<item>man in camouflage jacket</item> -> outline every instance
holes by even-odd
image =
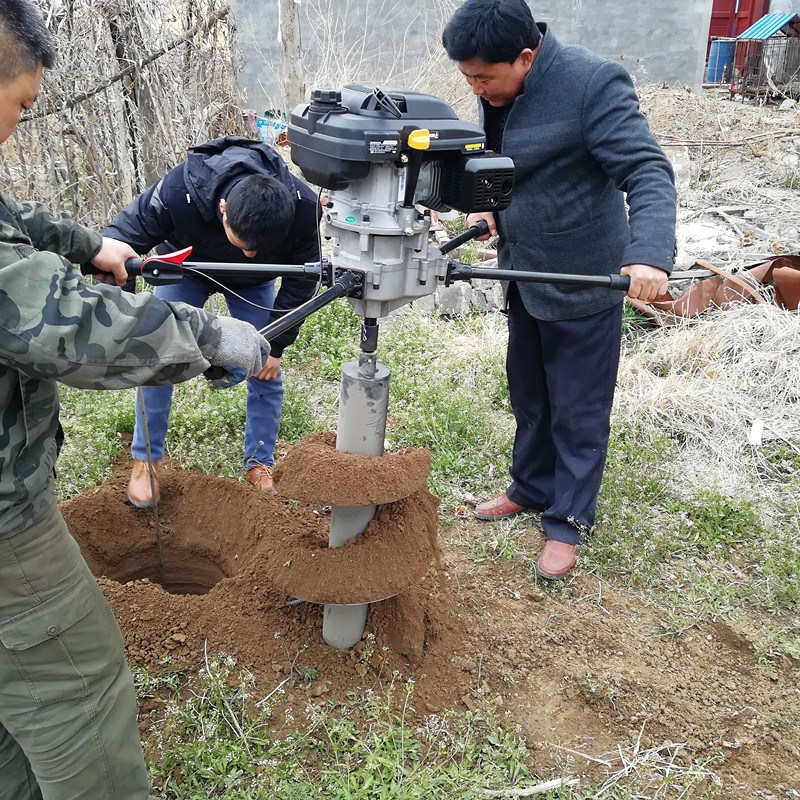
[[[130,295],[111,285],[87,286],[72,263],[90,261],[124,281],[124,259],[134,254],[130,247],[88,231],[66,215],[54,216],[38,204],[16,202],[0,192],[0,798],[20,800],[147,800],[148,782],[139,739],[135,696],[119,627],[56,506],[52,474],[59,441],[57,380],[80,388],[113,389],[145,384],[160,385],[186,380],[218,365],[239,381],[263,368],[269,346],[250,324],[230,318],[220,318],[184,304],[166,302],[150,294]],[[0,144],[12,134],[23,108],[31,108],[38,92],[43,68],[52,65],[53,52],[44,22],[28,0],[4,0],[0,8]]]

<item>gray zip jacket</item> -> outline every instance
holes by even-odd
[[[192,378],[207,369],[220,341],[219,325],[214,316],[185,304],[164,302],[150,293],[126,294],[114,286],[85,284],[73,264],[89,261],[101,250],[102,237],[84,228],[67,215],[55,216],[38,203],[19,203],[0,192],[0,538],[13,536],[39,519],[55,501],[53,474],[59,433],[57,380],[78,388],[119,389],[144,384],[170,384]]]

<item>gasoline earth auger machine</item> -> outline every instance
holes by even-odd
[[[630,280],[622,275],[584,276],[471,267],[448,258],[446,253],[489,230],[484,221],[437,248],[429,244],[430,211],[499,212],[513,200],[514,163],[507,157],[485,150],[485,133],[478,125],[460,120],[450,106],[434,96],[372,85],[350,85],[337,89],[314,89],[309,104],[296,107],[287,129],[292,159],[305,178],[328,192],[323,214],[325,238],[333,241],[332,256],[315,263],[299,265],[225,264],[187,262],[182,266],[162,256],[131,260],[128,270],[155,285],[179,281],[186,267],[221,281],[236,274],[251,277],[304,276],[320,282],[326,289],[261,330],[268,341],[339,297],[348,297],[356,313],[362,318],[359,358],[342,366],[336,450],[375,457],[383,455],[391,371],[377,360],[379,320],[395,309],[460,280],[475,278],[553,283],[626,290]],[[364,634],[368,609],[367,605],[324,605],[323,637],[329,646],[351,648]],[[328,546],[338,548],[363,532],[375,514],[376,505],[332,507]]]

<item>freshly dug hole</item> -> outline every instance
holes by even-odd
[[[166,472],[161,483],[162,499],[158,507],[163,573],[160,564],[155,518],[152,509],[136,509],[129,504],[106,483],[62,504],[61,509],[74,536],[78,542],[93,574],[121,583],[144,579],[159,585],[170,594],[189,595],[205,595],[222,580],[235,576],[251,559],[263,532],[261,522],[254,524],[251,511],[257,511],[264,499],[236,482],[192,473]]]
[[[320,603],[344,604],[388,598],[412,586],[424,576],[438,553],[436,499],[423,489],[405,500],[380,507],[368,530],[344,548],[328,550],[329,515],[310,506],[289,502],[281,496],[267,495],[238,481],[166,468],[160,477],[161,495],[158,512],[164,571],[160,571],[155,522],[152,510],[135,508],[125,501],[124,483],[118,478],[63,503],[60,508],[94,575],[119,583],[146,580],[175,595],[213,595],[222,584],[235,592],[254,587]],[[324,476],[331,482],[348,478],[348,470],[362,471],[362,463],[338,462],[333,450]],[[385,476],[380,472],[370,480],[361,475],[366,493]],[[404,472],[408,462],[390,462],[398,472]]]
[[[104,567],[92,568],[96,576],[102,575],[114,581],[121,583],[144,579],[159,585],[170,594],[189,595],[202,595],[208,593],[222,578],[229,577],[216,561],[197,554],[191,544],[188,549],[168,541],[162,541],[163,569],[160,563],[158,549],[155,543],[149,548],[135,551],[114,567]]]

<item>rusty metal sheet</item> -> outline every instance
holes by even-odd
[[[709,309],[724,310],[735,304],[767,302],[758,287],[771,283],[775,291],[775,304],[789,310],[797,310],[800,305],[800,256],[782,256],[735,274],[729,273],[707,262],[698,260],[696,265],[715,274],[713,276],[697,282],[676,299],[666,292],[651,303],[628,299],[632,306],[662,325],[672,325],[684,318],[695,317]]]

